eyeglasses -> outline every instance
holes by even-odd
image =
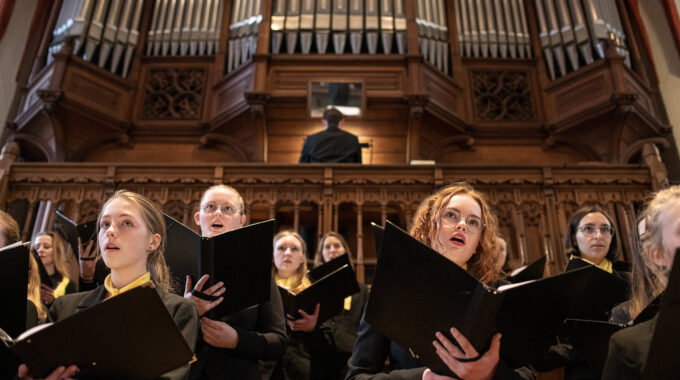
[[[208,202],[201,207],[204,213],[209,214],[215,213],[219,209],[222,213],[222,214],[230,216],[240,212],[240,210],[236,209],[232,204],[226,203],[219,206],[214,202]]]
[[[614,231],[613,228],[607,225],[603,225],[599,227],[592,225],[587,225],[576,228],[577,230],[582,232],[585,236],[590,237],[594,235],[598,229],[603,237],[610,237],[614,235]]]
[[[450,226],[455,226],[460,223],[460,222],[463,217],[460,212],[452,209],[446,209],[442,211],[442,212],[440,217],[443,223]],[[468,230],[472,233],[481,233],[485,225],[480,218],[476,216],[470,215],[465,218],[465,222]]]

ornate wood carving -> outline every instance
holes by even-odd
[[[481,121],[535,121],[535,114],[531,94],[528,73],[523,71],[502,71],[480,70],[470,70],[476,120]]]
[[[96,218],[102,201],[118,187],[141,192],[158,202],[169,215],[186,223],[191,223],[191,215],[196,209],[202,191],[213,183],[226,183],[234,186],[243,194],[251,222],[277,216],[290,223],[290,228],[318,228],[318,233],[337,227],[348,229],[350,240],[355,239],[357,212],[362,211],[363,249],[365,260],[361,265],[373,265],[375,258],[368,223],[388,218],[400,221],[405,229],[421,200],[441,186],[465,180],[487,195],[497,214],[501,228],[507,231],[518,253],[514,257],[525,263],[539,257],[550,247],[563,247],[562,236],[555,236],[548,231],[546,216],[552,204],[546,188],[552,189],[558,206],[558,230],[564,229],[575,208],[591,203],[608,204],[641,201],[652,186],[650,171],[641,166],[532,167],[516,168],[513,173],[507,173],[507,168],[443,166],[429,167],[397,166],[382,167],[333,165],[315,166],[250,164],[235,164],[227,166],[189,165],[116,164],[66,163],[62,164],[16,163],[11,166],[5,202],[12,202],[21,199],[33,204],[47,199],[57,203],[73,201],[79,212],[79,221]],[[552,274],[561,269],[562,261],[550,262]],[[626,220],[617,220],[619,231],[630,221]]]
[[[153,119],[160,120],[196,120],[200,119],[205,88],[207,71],[203,68],[157,68],[149,70],[145,87],[142,118],[149,120]]]

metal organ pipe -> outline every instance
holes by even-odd
[[[616,0],[533,0],[536,6],[540,40],[549,74],[552,80],[565,75],[593,62],[595,58],[600,59],[605,58],[605,51],[608,44],[613,44],[618,54],[624,57],[624,61],[630,68],[630,58],[626,44],[626,40],[617,6]]]

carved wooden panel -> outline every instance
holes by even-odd
[[[142,119],[153,120],[196,120],[200,119],[207,78],[207,70],[203,68],[154,68],[149,70],[144,88]]]
[[[33,205],[44,199],[54,202],[72,202],[78,209],[80,221],[95,218],[103,201],[116,189],[123,188],[145,194],[159,204],[171,216],[193,227],[192,215],[197,209],[202,191],[213,183],[227,183],[238,189],[244,197],[249,220],[256,221],[278,216],[287,227],[310,231],[316,236],[333,228],[341,228],[347,233],[352,247],[362,247],[362,260],[357,262],[365,267],[368,279],[376,258],[368,223],[391,219],[407,227],[419,202],[440,187],[465,179],[487,196],[498,217],[501,228],[509,237],[514,250],[513,265],[525,264],[549,252],[563,256],[563,235],[553,235],[551,231],[563,231],[575,208],[594,203],[604,205],[631,204],[642,199],[651,186],[649,170],[641,166],[529,167],[525,168],[453,166],[418,167],[411,166],[295,165],[236,164],[221,166],[202,165],[100,164],[71,164],[51,165],[19,162],[11,167],[5,202],[24,200]],[[617,231],[631,224],[628,217],[616,216]],[[551,203],[557,206],[557,220],[552,222],[547,217]],[[562,261],[549,262],[551,274],[561,270]],[[357,224],[360,217],[362,222],[361,235]]]
[[[531,88],[528,71],[512,71],[470,70],[470,77],[474,102],[475,116],[478,121],[534,121],[536,117],[532,100]]]

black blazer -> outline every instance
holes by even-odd
[[[643,322],[629,328],[626,328],[613,334],[609,342],[609,349],[602,375],[602,380],[614,379],[618,380],[623,379],[641,379],[654,331],[658,316],[648,321]]]
[[[331,127],[323,131],[308,136],[305,140],[299,162],[302,163],[327,162],[344,163],[362,163],[361,150],[357,136],[336,127]]]
[[[158,293],[191,349],[193,350],[197,339],[198,323],[198,312],[193,302],[177,295],[165,291],[156,287]],[[107,294],[106,288],[102,285],[91,291],[78,293],[67,295],[57,298],[48,312],[48,321],[56,322],[78,312],[89,308],[102,302]],[[161,379],[178,380],[187,378],[189,370],[189,364],[162,375]]]
[[[359,283],[360,291],[352,296],[351,305],[349,310],[344,310],[338,315],[331,318],[333,326],[332,334],[335,351],[339,353],[346,353],[351,354],[355,342],[357,337],[357,331],[368,300],[369,293],[368,288],[365,284]]]
[[[362,318],[359,328],[358,335],[349,364],[349,368],[346,378],[348,380],[388,379],[393,380],[421,380],[426,367],[416,359],[407,351],[380,333]],[[534,379],[533,372],[525,367],[515,370],[508,367],[501,358],[492,379]],[[385,365],[385,361],[389,356],[390,370],[388,374],[382,373]]]
[[[238,346],[234,349],[227,349],[214,347],[204,342],[202,338],[198,340],[196,352],[198,360],[191,367],[190,379],[241,380],[260,379],[258,360],[277,360],[283,355],[287,341],[286,328],[282,303],[277,287],[272,279],[270,287],[270,300],[257,306],[233,314],[221,319],[237,331],[239,338]]]

